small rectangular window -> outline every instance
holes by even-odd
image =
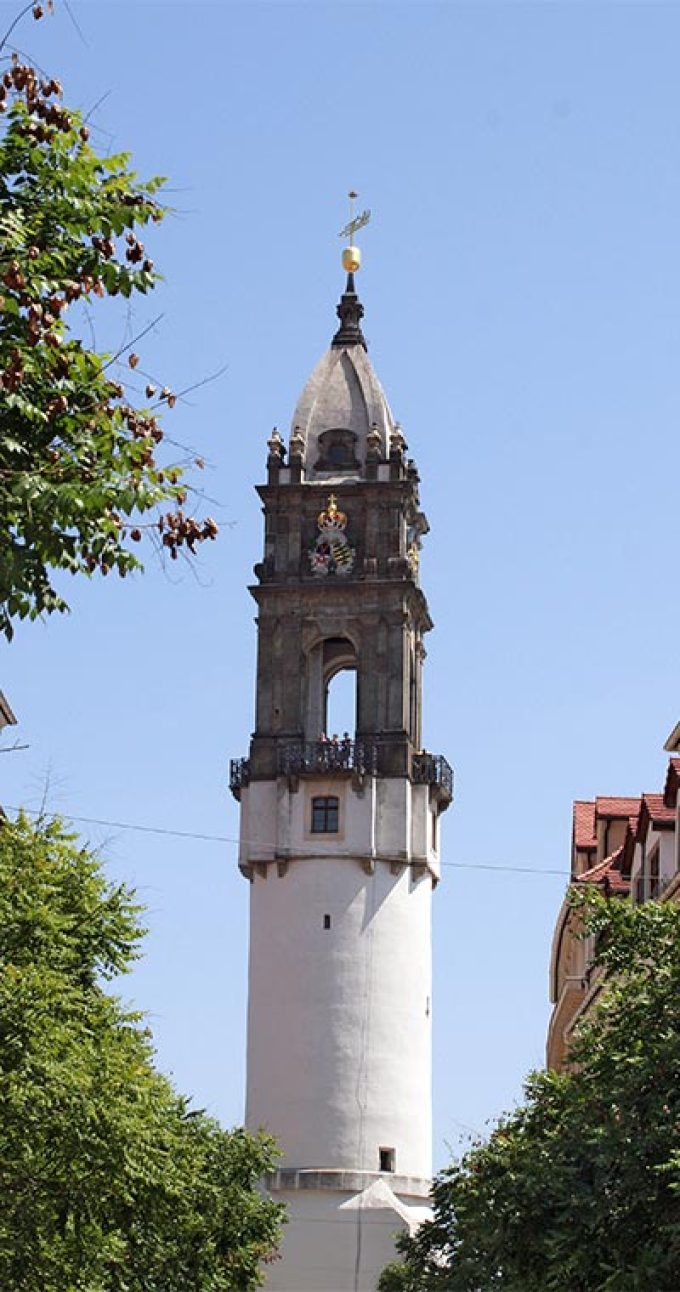
[[[313,797],[312,802],[312,808],[311,831],[315,833],[337,833],[339,817],[339,800],[337,796],[326,796],[322,797]]]
[[[394,1148],[381,1147],[379,1150],[379,1171],[394,1173],[395,1169],[395,1158],[396,1156]]]
[[[660,850],[658,844],[649,856],[649,895],[650,899],[655,899],[659,897],[660,893]]]
[[[323,920],[323,925],[324,929],[331,929],[331,918],[330,914],[325,914]]]

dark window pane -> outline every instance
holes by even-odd
[[[336,796],[314,797],[312,803],[312,814],[311,831],[318,833],[338,833],[339,801]]]
[[[312,805],[312,832],[323,832],[325,827],[325,812],[324,801],[320,799],[314,799]]]

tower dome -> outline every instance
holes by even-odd
[[[307,480],[351,479],[364,475],[368,457],[386,460],[390,450],[390,440],[396,424],[381,385],[368,356],[366,343],[361,328],[363,307],[355,291],[354,274],[349,272],[346,289],[337,308],[340,325],[327,352],[320,359],[307,381],[299,398],[292,421],[290,452],[300,460]]]

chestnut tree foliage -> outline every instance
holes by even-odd
[[[567,1074],[537,1073],[528,1079],[525,1104],[499,1124],[487,1141],[474,1144],[463,1158],[440,1173],[433,1187],[434,1219],[413,1237],[399,1240],[404,1261],[386,1269],[379,1284],[381,1292],[609,1292],[676,1292],[680,1285],[680,909],[672,903],[649,902],[640,906],[583,892],[573,901],[584,909],[586,928],[597,936],[596,959],[607,975],[597,1006],[579,1027],[570,1053],[574,1066]]]
[[[282,1210],[256,1188],[258,1179],[275,1164],[272,1141],[239,1130],[229,1133],[188,1104],[154,1068],[152,1045],[142,1019],[102,988],[104,981],[127,969],[137,954],[142,932],[133,895],[124,887],[107,884],[97,860],[57,823],[32,825],[23,817],[0,825],[0,1288],[10,1292],[248,1292],[261,1284],[261,1262],[275,1255]]]
[[[212,518],[199,520],[184,511],[187,494],[182,462],[161,466],[156,458],[163,434],[154,408],[173,406],[176,397],[168,387],[145,386],[146,407],[137,407],[111,369],[123,356],[107,356],[86,345],[68,321],[74,310],[83,327],[82,305],[104,297],[127,297],[152,290],[157,277],[141,237],[144,226],[162,221],[166,209],[157,198],[162,180],[138,181],[126,154],[100,157],[90,144],[89,129],[79,113],[62,106],[62,87],[56,79],[44,77],[13,54],[0,78],[0,112],[4,114],[0,145],[0,605],[0,629],[9,639],[14,619],[68,608],[52,580],[52,571],[92,574],[117,570],[120,576],[141,565],[134,547],[147,527],[172,558],[218,532]],[[128,350],[124,361],[134,370],[139,358]]]

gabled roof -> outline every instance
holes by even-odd
[[[598,796],[595,801],[597,818],[616,819],[626,818],[638,814],[640,807],[640,796],[634,797],[620,797]]]
[[[620,847],[601,862],[576,878],[575,883],[587,883],[595,885],[607,892],[626,894],[630,889],[630,880],[621,873],[623,847]]]
[[[666,806],[664,794],[656,793],[647,793],[642,796],[642,801],[637,825],[636,836],[637,841],[643,841],[646,837],[650,825],[657,829],[667,829],[675,827],[676,815],[675,808]]]

